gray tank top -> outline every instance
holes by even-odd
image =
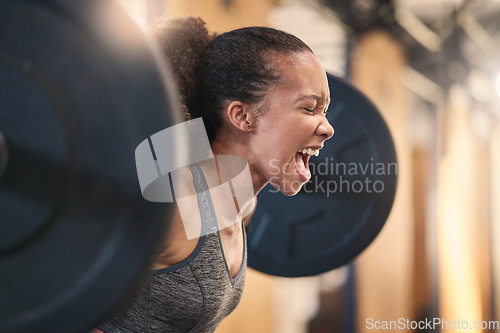
[[[201,169],[198,165],[190,166],[198,196],[198,203],[202,219],[202,234],[194,251],[183,261],[171,266],[151,272],[146,283],[129,307],[98,328],[104,333],[119,332],[213,332],[222,320],[232,312],[239,302],[243,291],[245,277],[247,253],[245,228],[242,223],[244,247],[243,261],[240,269],[235,278],[232,278],[224,255],[216,217],[206,180]]]

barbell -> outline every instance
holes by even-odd
[[[142,197],[134,157],[135,148],[146,138],[181,121],[175,87],[161,57],[134,22],[114,3],[101,0],[75,1],[52,0],[40,1],[2,1],[0,5],[0,332],[85,332],[104,319],[115,309],[133,295],[147,274],[167,230],[174,203],[149,202]],[[375,107],[358,91],[342,79],[328,75],[332,97],[329,118],[337,131],[334,139],[327,141],[320,157],[311,159],[312,179],[297,196],[286,198],[268,186],[261,192],[257,208],[248,230],[248,262],[251,267],[270,274],[285,276],[303,276],[317,274],[347,263],[371,243],[384,224],[391,209],[396,189],[397,169],[395,149],[387,126]],[[189,136],[177,139],[175,146],[181,151],[186,148]]]

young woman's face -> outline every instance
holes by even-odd
[[[257,117],[258,123],[253,132],[251,147],[256,160],[253,166],[254,170],[264,182],[269,182],[277,189],[286,195],[295,195],[311,177],[308,164],[310,156],[318,154],[323,145],[324,141],[332,137],[334,130],[324,115],[330,101],[329,89],[325,72],[315,55],[308,51],[294,54],[288,54],[280,59],[279,67],[281,75],[279,82],[275,87],[270,88],[265,97],[266,109],[261,117]]]

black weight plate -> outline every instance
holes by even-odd
[[[287,277],[309,276],[324,272],[346,264],[366,248],[373,240],[382,228],[391,210],[395,195],[397,179],[397,162],[394,144],[388,128],[378,110],[362,93],[345,81],[329,74],[328,79],[332,100],[327,118],[335,129],[335,135],[326,142],[318,157],[313,156],[310,160],[311,179],[295,197],[287,197],[275,190],[270,184],[259,193],[257,209],[250,223],[248,237],[248,264],[253,268],[269,274]]]
[[[0,332],[82,332],[90,329],[130,296],[148,269],[163,237],[172,209],[171,204],[150,203],[142,198],[135,167],[134,152],[137,145],[152,134],[176,123],[173,101],[168,92],[173,89],[166,82],[160,62],[135,23],[115,5],[103,0],[61,1],[0,1],[0,131],[4,139],[0,165],[8,158],[6,168],[0,179]]]

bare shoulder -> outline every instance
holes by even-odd
[[[188,168],[182,168],[172,173],[172,180],[174,189],[176,205],[165,239],[163,248],[153,266],[153,269],[161,269],[178,263],[186,259],[195,249],[201,233],[201,217],[198,206],[197,195],[191,172]]]

